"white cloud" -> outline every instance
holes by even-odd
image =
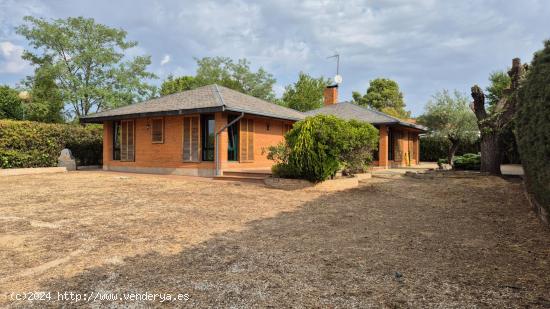
[[[26,61],[21,58],[24,50],[23,46],[16,45],[9,41],[0,42],[0,73],[17,74],[26,72],[30,67]]]
[[[160,63],[161,66],[163,66],[167,64],[171,61],[171,56],[169,54],[165,54]]]

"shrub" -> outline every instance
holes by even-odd
[[[94,125],[83,127],[79,125],[59,124],[49,124],[26,121],[0,120],[0,168],[47,167],[56,166],[58,157],[62,148],[69,148],[75,157],[78,165],[92,165],[101,164],[102,154],[102,127],[99,125]]]
[[[451,145],[449,140],[438,135],[428,135],[420,137],[420,160],[427,162],[436,162],[442,158],[447,158],[448,150]],[[464,143],[460,143],[458,148],[455,155],[462,155],[466,153],[476,153],[480,152],[480,147],[479,140],[472,142]]]
[[[481,164],[481,158],[480,154],[476,154],[468,153],[469,154],[465,154],[462,156],[456,156],[453,160],[453,168],[459,170],[480,170]]]
[[[377,140],[377,131],[371,124],[355,121],[346,121],[333,116],[320,115],[311,117],[294,124],[293,129],[286,134],[284,144],[270,148],[268,157],[276,161],[273,170],[274,176],[292,178],[301,178],[316,182],[325,180],[335,175],[338,170],[343,169],[349,173],[364,169],[370,158],[372,151],[376,146]]]
[[[535,53],[534,57],[525,79],[519,92],[519,104],[516,119],[516,132],[518,148],[525,173],[526,188],[533,195],[535,200],[550,213],[550,170],[548,161],[550,156],[550,41],[545,41],[544,49]]]

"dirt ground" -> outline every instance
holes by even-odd
[[[0,307],[124,307],[137,308],[162,306],[183,307],[322,307],[393,308],[412,307],[463,308],[550,307],[550,230],[542,225],[531,211],[522,193],[519,180],[492,177],[419,179],[397,176],[386,179],[376,178],[362,183],[359,188],[337,193],[274,190],[255,184],[223,182],[178,176],[161,176],[92,171],[61,174],[0,177]],[[169,303],[156,300],[100,300],[113,295],[127,296],[131,293],[167,295],[183,297]],[[51,292],[50,299],[30,301],[14,300],[14,296],[33,291]],[[78,301],[58,297],[65,292],[92,298]]]

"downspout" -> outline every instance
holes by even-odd
[[[219,157],[219,134],[223,132],[226,129],[237,122],[244,117],[244,112],[240,112],[242,113],[236,118],[229,123],[227,124],[216,133],[215,138],[216,149],[215,154],[215,160],[216,176],[221,176],[220,162]]]
[[[216,131],[215,138],[215,174],[216,176],[220,176],[221,172],[219,156],[219,134],[221,133],[230,126],[232,125],[244,117],[244,112],[241,112],[241,115],[229,123],[227,124],[217,132]],[[217,85],[218,84],[214,84],[215,88],[215,89],[222,104],[223,110],[225,110],[225,102],[221,94]]]

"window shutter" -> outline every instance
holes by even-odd
[[[134,120],[122,120],[121,123],[121,161],[134,161]]]
[[[164,120],[161,118],[157,119],[152,119],[151,131],[152,143],[163,143],[164,141]]]
[[[240,162],[253,161],[254,159],[254,120],[250,119],[242,119],[240,127],[241,131],[241,141]]]
[[[183,161],[194,162],[199,161],[199,117],[184,117],[183,124]]]

